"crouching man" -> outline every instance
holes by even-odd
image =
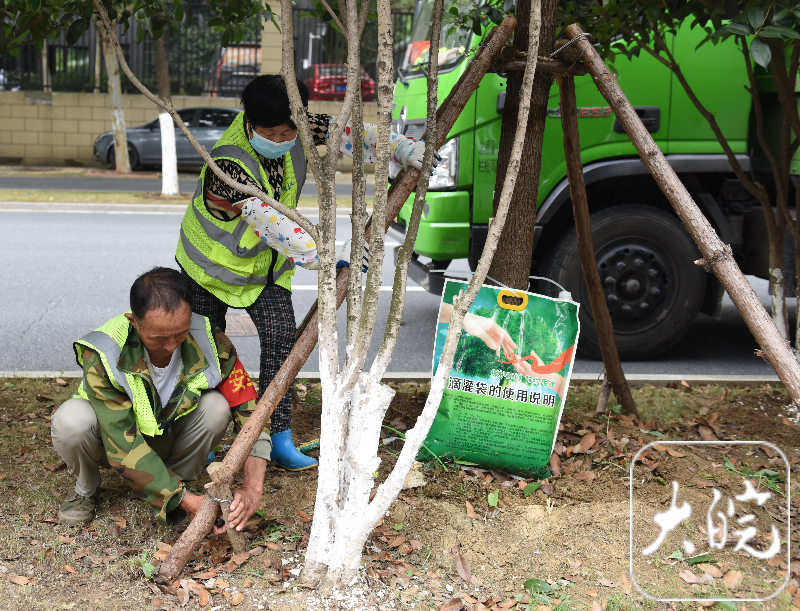
[[[169,268],[155,268],[137,278],[130,291],[131,312],[118,316],[74,343],[78,363],[83,368],[83,380],[77,394],[60,406],[52,419],[52,441],[57,452],[77,479],[74,495],[59,506],[59,519],[62,524],[75,525],[90,522],[95,514],[101,466],[114,468],[138,497],[154,506],[159,519],[175,524],[188,513],[196,514],[203,498],[188,491],[183,483],[198,478],[213,448],[220,443],[232,419],[238,432],[256,406],[256,391],[241,364],[230,340],[204,317],[192,313],[192,288],[185,276]],[[250,516],[257,510],[272,446],[267,425],[245,463],[242,489],[235,490],[230,515],[232,524],[240,531]]]

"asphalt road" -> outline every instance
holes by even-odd
[[[181,214],[93,214],[0,212],[0,256],[4,276],[0,293],[0,335],[6,348],[0,354],[0,371],[73,371],[77,369],[71,345],[75,339],[128,309],[128,289],[137,275],[156,265],[177,267],[174,258]],[[720,321],[703,315],[680,343],[654,361],[623,364],[627,373],[730,375],[757,375],[774,373],[768,365],[753,354],[757,345],[727,297]],[[411,282],[400,338],[389,372],[430,372],[434,336],[439,300]],[[316,272],[298,269],[293,285],[293,300],[298,323],[316,298]],[[393,259],[388,256],[383,272],[384,291],[380,293],[376,343],[387,316],[393,275]],[[233,337],[245,367],[257,371],[259,350],[257,337]],[[581,373],[601,373],[603,363],[579,358],[574,371]],[[343,214],[337,225],[342,241],[349,236],[349,219]],[[763,302],[767,302],[767,282],[750,278]],[[316,350],[303,371],[319,371]],[[390,232],[388,242],[397,246],[400,237]],[[453,270],[467,270],[465,261],[453,266]],[[340,328],[344,328],[344,306],[339,313]]]
[[[71,176],[63,177],[23,176],[0,176],[0,189],[28,190],[33,189],[37,190],[111,192],[161,192],[161,179],[142,178],[90,177]],[[185,179],[183,173],[179,178],[179,185],[181,193],[193,193],[196,187],[197,178]],[[352,194],[352,184],[344,183],[335,185],[337,196],[348,196]],[[313,180],[307,180],[301,195],[314,196],[319,195]],[[367,184],[367,196],[372,197],[374,193],[374,185]]]

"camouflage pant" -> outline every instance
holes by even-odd
[[[295,342],[296,329],[295,316],[290,292],[280,286],[267,286],[252,305],[246,308],[258,332],[260,341],[260,365],[258,385],[259,398],[277,373],[293,347]],[[189,278],[193,288],[193,312],[209,318],[212,323],[224,331],[226,326],[225,316],[229,306],[194,281]],[[271,417],[270,433],[274,435],[291,428],[292,389],[290,388],[276,408]]]
[[[173,422],[170,435],[165,434],[154,437],[144,436],[148,446],[181,481],[192,481],[198,478],[205,464],[209,453],[222,439],[231,420],[231,411],[226,399],[218,390],[203,391],[197,408]],[[70,470],[77,478],[75,492],[82,496],[92,496],[100,483],[100,466],[109,467],[98,421],[89,400],[73,398],[62,404],[53,416],[51,432],[53,445]]]

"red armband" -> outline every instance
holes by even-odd
[[[236,407],[258,397],[257,393],[251,380],[237,356],[233,369],[229,376],[216,387],[225,397],[231,407]]]

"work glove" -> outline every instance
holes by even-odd
[[[394,152],[395,159],[402,165],[404,170],[411,166],[421,171],[425,147],[425,140],[415,141],[408,138],[400,137]],[[436,167],[441,158],[437,151],[434,151],[432,168]]]
[[[350,265],[351,251],[351,240],[348,239],[338,250],[336,254],[336,268],[338,269],[342,267]],[[364,252],[362,258],[362,273],[368,273],[369,253],[368,247],[364,244]]]

